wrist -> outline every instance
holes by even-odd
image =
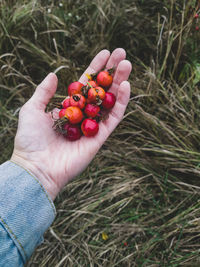
[[[23,168],[28,172],[34,176],[42,185],[47,192],[51,198],[53,202],[60,190],[59,189],[55,182],[49,176],[39,165],[35,163],[30,160],[28,160],[24,157],[20,155],[19,155],[14,151],[12,155],[10,160]]]

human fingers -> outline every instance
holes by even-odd
[[[98,143],[102,145],[108,137],[113,131],[117,126],[123,118],[123,116],[124,114],[130,98],[130,83],[127,81],[123,81],[120,85],[119,87],[118,94],[115,105],[109,113],[109,116],[107,120],[101,122],[99,126],[100,127],[99,131],[98,140],[99,138]]]
[[[105,50],[100,51],[94,58],[91,62],[89,66],[82,75],[78,81],[84,84],[88,81],[88,79],[85,74],[87,73],[90,74],[95,73],[102,69],[106,64],[110,56],[110,52],[108,50],[104,49]]]
[[[123,60],[126,58],[126,51],[122,48],[116,48],[112,53],[106,65],[106,69],[109,69],[115,67],[113,68],[117,68],[118,64]]]
[[[117,97],[118,90],[120,85],[122,82],[127,80],[131,72],[132,68],[132,64],[127,60],[122,60],[118,65],[117,67],[114,75],[112,84],[109,90],[109,92],[112,92]]]
[[[30,98],[29,103],[31,103],[36,108],[44,111],[51,98],[53,97],[56,91],[57,87],[58,80],[56,75],[53,73],[49,73],[46,77],[37,87],[32,97]]]

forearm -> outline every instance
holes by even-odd
[[[0,241],[0,266],[22,266],[30,257],[37,246],[41,243],[44,232],[48,229],[55,217],[55,207],[50,197],[40,182],[29,172],[12,162],[8,161],[0,166],[0,236],[2,237]]]

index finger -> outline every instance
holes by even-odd
[[[85,74],[87,73],[90,74],[95,73],[101,70],[106,64],[110,56],[110,52],[108,50],[104,49],[105,50],[100,51],[94,58],[91,62],[89,66],[82,75],[78,81],[84,84],[88,81],[88,79]]]

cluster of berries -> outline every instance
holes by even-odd
[[[59,112],[59,119],[55,120],[54,125],[54,129],[63,134],[68,140],[73,141],[80,139],[82,135],[89,137],[95,136],[98,132],[99,128],[99,122],[107,117],[107,113],[114,105],[116,101],[116,98],[114,94],[108,91],[112,84],[113,80],[113,76],[112,75],[114,70],[113,68],[108,70],[102,70],[97,73],[91,74],[90,75],[86,74],[88,81],[86,85],[84,85],[77,81],[71,83],[68,87],[68,95],[61,104],[61,108]]]

